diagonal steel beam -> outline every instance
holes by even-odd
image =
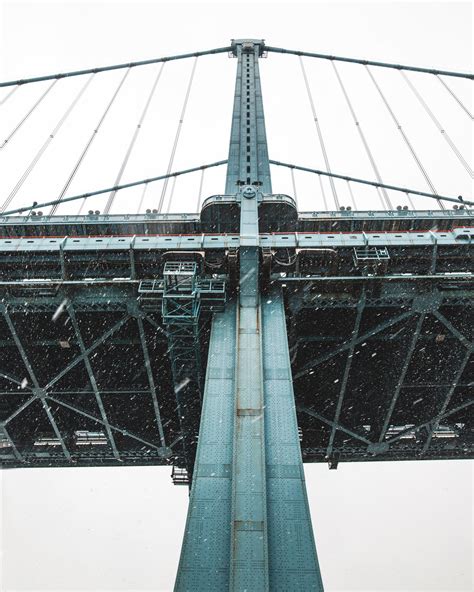
[[[6,419],[3,421],[4,425],[6,425],[37,399],[37,395],[35,394],[26,401],[18,408]]]
[[[145,364],[149,386],[151,392],[155,414],[158,429],[161,443],[164,448],[166,446],[164,432],[157,397],[156,389],[153,375],[151,365],[148,348],[146,341],[142,318],[138,317],[137,321]]]
[[[451,385],[447,393],[440,410],[439,415],[443,417],[450,402],[453,394],[464,371],[469,361],[471,355],[471,351],[467,351],[464,356],[458,369],[454,377]],[[435,420],[431,422],[429,430],[428,436],[422,450],[422,456],[426,453],[431,444],[432,439],[435,431],[439,425],[439,420]]]
[[[57,398],[50,395],[46,395],[48,399],[66,408],[98,423],[105,426],[105,422],[101,419]],[[117,427],[109,423],[111,430],[119,432],[120,433],[156,450],[161,450],[161,447],[154,444],[134,434],[127,430]]]
[[[386,414],[382,430],[379,438],[379,442],[383,442],[385,438],[392,416],[395,407],[407,372],[414,353],[419,336],[425,319],[426,313],[422,312],[419,316],[415,330],[411,340],[410,346],[407,352],[396,387],[390,402],[389,408]]]
[[[334,424],[332,428],[327,449],[327,456],[330,457],[332,452],[336,431],[336,426],[339,422],[339,420],[346,391],[349,376],[360,327],[362,316],[365,306],[365,289],[360,298],[357,308],[357,312],[351,339],[349,343],[347,358],[342,380],[334,418]]]
[[[76,337],[77,338],[83,359],[94,394],[97,404],[99,408],[101,417],[106,429],[107,437],[113,452],[114,457],[118,460],[121,460],[111,429],[96,380],[84,342],[80,330],[75,313],[73,305],[68,301],[66,307],[74,329]]]
[[[103,343],[113,334],[117,331],[129,320],[130,316],[128,314],[123,318],[121,319],[100,337],[90,346],[85,350],[84,354],[82,353],[69,364],[44,387],[45,390],[48,390],[66,374],[79,363],[84,360],[84,356],[87,355],[87,356]]]
[[[38,380],[18,335],[15,327],[5,306],[2,306],[1,310],[20,354],[37,393],[35,393],[36,397],[40,399],[43,408],[46,414],[55,434],[61,445],[65,457],[69,460],[71,459],[70,453],[65,444],[64,440],[51,411],[49,405],[44,396],[45,390],[40,387]]]
[[[304,376],[312,369],[317,366],[350,348],[352,343],[350,340],[328,353],[304,364],[300,370],[294,375],[294,379]],[[392,326],[402,321],[407,319],[415,314],[414,311],[407,311],[397,316],[382,323],[356,339],[354,345],[362,343],[371,337]]]
[[[165,330],[153,319],[151,318],[147,315],[144,316],[145,320],[151,324],[154,328],[163,334],[167,336],[167,334]]]
[[[306,406],[298,405],[297,409],[323,422],[337,430],[341,431],[354,438],[368,445],[373,444],[370,440],[351,430],[342,425],[331,420],[318,413],[312,409]]]
[[[433,311],[433,313],[436,318],[463,344],[470,352],[474,351],[474,344],[467,339],[459,330],[455,328],[449,320],[437,310]]]
[[[23,386],[23,382],[15,378],[10,375],[3,372],[0,372],[0,377],[4,378],[9,381],[20,386],[24,389],[26,389],[31,390],[31,389],[27,384]]]

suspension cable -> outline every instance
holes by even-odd
[[[294,170],[293,168],[290,168],[291,179],[292,183],[294,198],[297,207],[298,204],[298,201],[296,185],[295,179]]]
[[[418,167],[425,179],[433,194],[437,195],[437,191],[415,151],[411,143],[405,133],[401,125],[390,106],[385,96],[369,68],[365,66],[366,70],[388,111],[396,127],[400,133],[403,139]],[[440,200],[438,204],[441,209],[446,209]]]
[[[355,199],[355,198],[352,187],[349,180],[347,180],[347,184],[351,199],[353,206],[355,211],[357,211],[357,205]]]
[[[1,207],[0,212],[2,212],[6,209],[18,192],[30,174],[34,169],[36,165],[67,119],[92,81],[94,74],[92,74],[86,81],[85,83],[79,90],[75,97],[59,120],[54,128],[47,138],[10,193]]]
[[[152,59],[100,67],[67,72],[30,78],[4,82],[0,82],[0,88],[3,87],[18,85],[23,85],[36,82],[83,75],[88,74],[93,74],[107,71],[131,68],[164,62],[208,55],[224,53],[228,53],[232,51],[232,47],[228,46],[214,49],[163,57]]]
[[[20,86],[18,85],[17,85],[13,87],[13,89],[8,92],[3,99],[0,100],[0,105],[2,105],[17,91]]]
[[[141,195],[140,198],[139,204],[137,208],[137,214],[139,214],[144,201],[145,196],[148,188],[148,183],[145,183],[143,186],[143,190]]]
[[[440,132],[462,165],[471,177],[472,179],[474,176],[473,171],[456,146],[442,125],[433,113],[413,83],[403,71],[400,72],[407,84],[418,100],[428,115]]]
[[[408,192],[404,192],[406,193],[406,196],[412,210],[415,210],[415,207],[409,193]]]
[[[314,102],[302,58],[299,55],[299,60],[305,84],[306,89],[312,112],[318,136],[321,149],[324,159],[326,167],[326,171],[331,174],[331,169],[325,145],[315,107]],[[330,184],[333,196],[337,209],[339,209],[339,202],[334,182],[332,177],[328,177],[330,178]]]
[[[196,56],[192,68],[186,91],[185,97],[180,116],[172,149],[167,170],[167,176],[172,168],[176,151],[178,144],[181,131],[191,90],[197,64],[198,56]],[[167,189],[168,181],[168,176],[163,185],[161,194],[158,205],[158,212],[161,213]]]
[[[367,142],[364,132],[356,114],[340,74],[334,62],[330,62],[333,68],[343,94],[351,114],[366,153],[378,182],[383,183],[381,176],[372,153]],[[382,188],[381,193],[382,195],[378,192],[380,198],[383,206],[390,210],[393,209],[390,199],[386,190]]]
[[[62,203],[74,201],[87,198],[97,195],[109,193],[114,190],[122,190],[141,185],[163,180],[167,178],[183,175],[206,169],[223,165],[228,163],[228,160],[215,161],[216,162],[187,169],[163,175],[141,180],[103,189],[85,193],[74,196],[63,198]],[[59,200],[56,199],[40,203],[35,201],[30,205],[17,208],[8,211],[2,212],[3,216],[19,213],[32,210],[36,208],[45,207],[56,204]]]
[[[454,99],[458,104],[470,118],[472,121],[474,118],[473,114],[470,111],[459,98],[443,79],[438,75],[436,75],[439,81]]]
[[[0,150],[4,148],[7,144],[13,137],[39,105],[58,81],[59,80],[54,80],[45,90],[38,99],[20,121],[9,134],[0,147]],[[18,86],[14,88],[19,88]]]
[[[80,156],[60,193],[58,197],[58,203],[54,205],[48,215],[54,215],[56,212],[64,196],[69,188],[81,165],[92,143],[96,137],[102,125],[126,79],[131,69],[127,69],[125,72],[113,94],[103,113],[95,127]],[[85,199],[80,208],[79,215],[85,203]]]
[[[117,176],[113,185],[119,185],[128,162],[146,117],[149,107],[162,74],[165,63],[163,62],[155,78],[145,104],[137,125],[135,129]],[[105,215],[109,213],[113,203],[117,191],[112,191],[107,201],[104,211]],[[128,73],[131,70],[127,70]]]
[[[200,179],[198,197],[197,208],[196,212],[200,212],[200,208],[202,199],[203,189],[205,170],[206,169],[202,169]]]
[[[474,73],[467,73],[448,71],[430,68],[425,68],[375,61],[345,57],[316,53],[285,49],[276,47],[266,46],[263,49],[268,52],[272,52],[302,56],[335,61],[349,62],[350,63],[361,64],[365,66],[373,66],[418,72],[471,79],[474,79]]]
[[[323,200],[324,207],[325,211],[328,211],[328,205],[326,195],[324,188],[324,186],[322,180],[321,175],[318,175],[319,182],[322,196]]]
[[[176,182],[177,177],[174,177],[172,181],[171,189],[170,193],[170,197],[167,204],[166,213],[169,213],[175,190]]]
[[[345,175],[330,173],[322,170],[305,167],[283,162],[270,159],[269,163],[273,165],[287,167],[320,175],[357,183],[378,187],[383,187],[390,190],[417,195],[434,199],[449,201],[457,204],[474,206],[474,202],[465,200],[462,196],[458,196],[458,198],[429,193],[393,185],[383,184],[373,181],[352,177]]]

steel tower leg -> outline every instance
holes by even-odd
[[[259,283],[259,244],[258,207],[263,197],[261,192],[271,193],[269,165],[258,66],[264,43],[259,40],[240,40],[233,43],[238,65],[226,191],[239,194],[241,210],[240,227],[240,276],[238,296],[228,304],[225,312],[214,316],[211,335],[199,439],[189,508],[175,592],[239,591],[256,592],[274,591],[319,592],[323,590],[316,553],[306,492],[294,400],[283,297],[280,289],[275,289],[261,299]]]

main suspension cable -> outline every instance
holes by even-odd
[[[331,174],[331,169],[325,145],[322,133],[316,111],[314,102],[302,58],[300,55],[299,60],[304,80],[305,85],[313,116],[318,136],[321,149],[325,163],[327,172]],[[332,177],[330,177],[330,184],[333,196],[337,209],[339,209],[339,202],[334,182]]]
[[[421,162],[398,120],[389,104],[387,99],[369,68],[365,66],[367,72],[379,94],[393,121],[403,139],[418,167],[425,179],[433,194],[437,195],[437,191],[434,186],[427,172]],[[438,204],[442,210],[444,206],[440,200]]]
[[[464,78],[474,80],[474,73],[468,73],[449,71],[430,68],[426,68],[390,63],[361,59],[353,58],[301,51],[297,50],[292,50],[269,46],[264,46],[264,50],[267,52],[274,52],[278,53],[309,57],[334,61],[339,61],[364,65],[365,66],[371,66],[427,73],[435,75],[440,75]]]
[[[440,82],[448,92],[454,99],[458,104],[470,118],[472,121],[474,118],[473,114],[470,111],[459,98],[443,79],[438,75],[437,76],[437,77]]]
[[[79,90],[75,97],[59,120],[56,125],[47,138],[10,193],[1,207],[0,212],[2,212],[6,209],[18,192],[30,174],[34,169],[36,165],[67,119],[92,81],[94,74],[92,74],[86,81],[85,83]]]
[[[4,141],[2,145],[0,145],[0,150],[4,148],[26,121],[52,89],[59,80],[54,80],[45,90],[34,104],[13,129]],[[14,88],[19,88],[18,86]]]
[[[215,161],[216,162],[162,175],[128,183],[118,186],[110,187],[69,197],[63,198],[61,203],[69,202],[87,198],[97,195],[109,193],[114,190],[117,191],[154,182],[163,180],[167,178],[178,176],[195,172],[214,167],[216,167],[227,164],[228,160]],[[17,208],[7,211],[2,212],[2,216],[5,216],[32,210],[36,208],[46,207],[58,203],[58,199],[56,199],[40,203],[35,201],[30,205]]]
[[[427,114],[433,122],[440,132],[462,165],[471,177],[472,179],[474,176],[473,171],[444,128],[437,118],[433,113],[413,83],[402,70],[401,74],[409,87],[424,109]]]
[[[381,176],[372,153],[370,149],[361,125],[356,114],[340,74],[334,62],[331,62],[334,71],[347,104],[360,137],[362,143],[375,175],[379,183],[383,183]],[[386,190],[381,188],[382,195],[379,194],[383,206],[385,205],[389,210],[393,209],[390,199]]]
[[[143,125],[145,119],[150,105],[163,71],[165,63],[163,62],[155,78],[136,127],[125,155],[117,176],[113,185],[119,185],[133,149]],[[113,203],[117,191],[112,191],[107,201],[104,211],[105,215],[109,213]]]
[[[270,159],[268,163],[278,166],[282,166],[316,174],[361,184],[377,187],[384,187],[385,189],[427,197],[438,200],[443,200],[452,202],[457,204],[474,206],[474,202],[466,200],[461,196],[457,198],[424,192],[412,189],[386,184],[381,184],[377,182],[348,176],[339,174],[331,173],[322,170],[305,167]]]
[[[48,215],[54,215],[56,212],[62,200],[79,169],[92,143],[96,137],[102,125],[125,81],[131,69],[127,69],[120,81],[98,122],[93,131],[72,171],[61,191],[58,197],[58,203],[54,205]],[[85,199],[78,213],[80,214],[85,203]]]
[[[196,56],[191,71],[181,112],[172,149],[167,170],[167,176],[172,168],[176,152],[183,123],[191,90],[196,68],[198,56]],[[161,213],[167,189],[168,181],[168,176],[163,185],[162,190],[157,209],[159,213]]]
[[[88,74],[93,74],[107,71],[131,68],[164,62],[208,55],[224,53],[228,53],[232,51],[232,46],[228,46],[214,49],[163,57],[152,59],[100,67],[67,72],[30,78],[4,82],[0,82],[0,88],[3,87],[18,85],[23,85],[36,82],[83,75]]]

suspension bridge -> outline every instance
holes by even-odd
[[[355,462],[474,458],[472,350],[474,200],[457,189],[474,175],[469,161],[414,77],[429,77],[468,127],[474,117],[454,81],[469,85],[471,74],[270,47],[259,39],[241,39],[217,49],[0,83],[2,109],[23,100],[0,145],[0,159],[8,165],[8,156],[62,86],[79,81],[32,154],[0,199],[0,462],[1,468],[170,465],[174,484],[190,486],[190,501],[175,590],[323,591],[305,487],[303,462],[325,462],[334,470],[340,463]],[[175,168],[199,58],[227,53],[237,67],[227,159]],[[300,71],[316,141],[322,159],[311,166],[269,158],[260,73],[261,59],[286,54]],[[128,182],[126,173],[151,115],[165,64],[191,61],[166,169]],[[85,166],[101,166],[90,157],[134,71],[155,68],[124,151],[109,185],[73,191]],[[325,124],[319,110],[318,93],[307,69],[312,60],[327,63],[371,178],[333,169]],[[422,186],[408,186],[402,177],[388,180],[345,77],[342,64],[363,73],[400,143],[395,152],[409,157]],[[383,71],[398,77],[458,169],[449,191],[440,190],[378,75]],[[75,150],[70,170],[55,170],[61,188],[53,194],[39,194],[32,183],[51,150],[100,77],[117,71],[114,88],[102,89],[94,121],[82,123],[82,145],[68,137]],[[189,197],[197,213],[176,212],[176,184],[184,177],[198,179]],[[313,179],[310,211],[300,211],[297,174]],[[225,166],[225,185],[204,196],[205,174]],[[273,192],[272,172],[287,168],[293,195]],[[369,208],[360,193],[373,197]],[[134,199],[119,200],[132,189]]]

